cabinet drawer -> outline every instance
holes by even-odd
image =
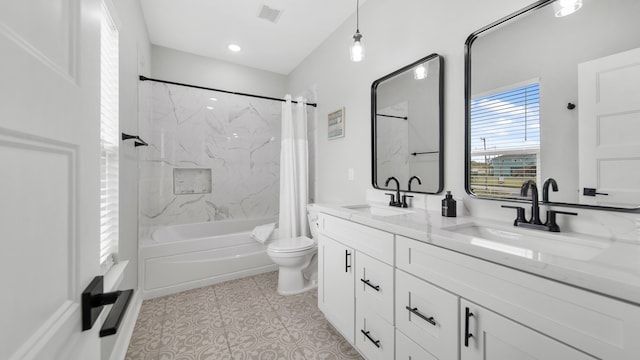
[[[396,327],[414,341],[418,343],[436,357],[440,359],[456,359],[458,355],[458,317],[459,297],[401,271],[396,271]]]
[[[396,355],[395,360],[439,360],[421,347],[405,335],[400,331],[396,329]]]
[[[388,264],[393,265],[394,259],[394,235],[383,231],[325,214],[319,214],[320,233],[321,233],[357,250],[363,252]]]
[[[394,279],[392,267],[360,252],[356,252],[355,258],[356,270],[355,288],[356,306],[368,306],[376,310],[379,315],[390,324],[394,324],[393,308],[394,300]]]
[[[394,327],[377,314],[377,309],[366,306],[356,306],[356,329],[355,344],[359,351],[369,360],[388,360],[394,358],[394,347],[395,343],[394,334]]]

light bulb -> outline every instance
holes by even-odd
[[[355,62],[359,62],[363,60],[365,55],[365,51],[364,46],[362,42],[362,35],[357,31],[355,35],[353,36],[354,42],[351,47],[350,50],[351,57],[351,61]]]
[[[579,10],[582,6],[582,0],[556,0],[553,4],[554,13],[556,17],[561,17],[569,15]]]
[[[423,65],[425,64],[421,64],[414,69],[414,78],[417,80],[425,79],[427,76],[427,68]]]

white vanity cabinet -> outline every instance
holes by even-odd
[[[428,286],[435,286],[459,297],[459,339],[460,359],[594,359],[638,360],[640,352],[640,307],[513,269],[432,245],[396,235],[396,259],[397,273],[407,272],[425,281]],[[396,313],[399,329],[402,330],[400,318]]]
[[[336,329],[368,359],[393,359],[395,341],[393,309],[394,291],[393,272],[394,234],[375,229],[325,214],[320,214],[318,219],[319,233],[319,276],[318,305],[327,318]]]
[[[537,359],[588,360],[594,360],[595,358],[555,340],[541,334],[527,327],[510,320],[487,309],[463,299],[460,307],[461,311],[460,316],[463,321],[461,325],[461,360]]]
[[[318,278],[319,282],[318,303],[319,310],[322,310],[326,317],[343,336],[350,342],[354,343],[354,271],[353,265],[354,255],[354,250],[326,236],[320,234],[318,244],[319,268]]]

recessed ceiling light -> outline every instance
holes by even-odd
[[[217,99],[212,97],[208,98],[212,101],[217,101]]]
[[[233,52],[237,52],[241,51],[241,47],[239,45],[231,43],[231,44],[228,45],[228,49]]]

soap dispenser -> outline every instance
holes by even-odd
[[[453,198],[451,191],[447,191],[445,197],[442,201],[442,216],[447,217],[456,217],[456,202]]]

